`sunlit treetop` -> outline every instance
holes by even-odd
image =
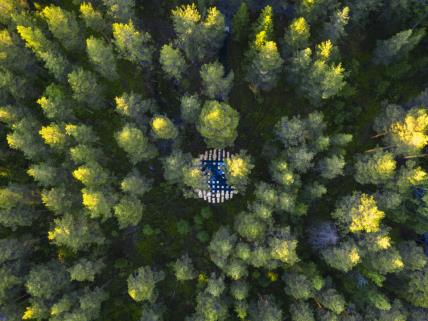
[[[191,3],[193,4],[180,6],[172,10],[172,17],[174,25],[174,29],[175,29],[177,33],[183,33],[191,31],[192,27],[201,20],[201,16],[197,8],[195,3]]]
[[[95,9],[94,8],[92,4],[88,2],[84,2],[80,4],[80,16],[83,20],[85,23],[87,27],[99,32],[103,32],[106,28],[106,24],[104,20],[101,12]]]
[[[309,45],[310,29],[309,25],[304,17],[298,17],[293,20],[287,29],[284,38],[285,42],[285,46],[291,50],[296,50],[305,48]]]
[[[373,154],[365,154],[356,162],[355,167],[356,171],[355,178],[359,183],[364,184],[370,183],[371,184],[378,184],[385,183],[389,180],[394,176],[397,165],[393,154],[389,152],[378,151]]]
[[[39,132],[40,135],[43,139],[46,144],[54,148],[60,148],[64,147],[67,141],[67,137],[64,129],[62,126],[52,123],[51,125],[45,126],[42,127]]]
[[[428,113],[426,108],[415,108],[410,110],[404,118],[400,121],[395,122],[391,124],[389,137],[392,143],[397,146],[398,152],[410,153],[414,153],[419,151],[428,144]]]
[[[133,22],[129,21],[127,24],[121,23],[115,23],[112,25],[113,31],[114,41],[116,48],[119,53],[120,57],[131,62],[140,64],[143,66],[147,66],[151,64],[152,60],[153,49],[151,45],[151,37],[148,33],[137,30],[134,26]]]
[[[157,115],[152,118],[151,123],[152,131],[155,137],[162,139],[174,139],[178,136],[178,131],[170,119],[165,116],[159,115]]]
[[[364,232],[370,233],[379,231],[381,221],[384,217],[385,213],[379,210],[373,196],[356,192],[351,196],[343,197],[338,203],[336,210],[332,215],[341,225],[344,229],[353,233]]]
[[[81,40],[79,36],[79,28],[77,20],[74,13],[65,10],[59,7],[52,5],[44,7],[41,13],[42,16],[46,21],[50,30],[54,37],[58,39],[65,48],[70,49],[75,49],[81,46]]]
[[[237,128],[239,120],[239,113],[227,104],[214,101],[207,101],[204,105],[200,115],[197,127],[202,136],[204,137],[207,143],[208,147],[223,148],[223,147],[232,145],[237,135]]]
[[[330,57],[331,54],[333,49],[333,45],[331,41],[329,40],[326,41],[321,43],[317,45],[317,53],[321,59],[326,60]]]
[[[27,0],[0,0],[0,22],[5,23],[9,22],[15,13],[22,9],[26,9],[28,8],[28,4]]]
[[[204,26],[207,28],[216,27],[220,26],[224,24],[224,17],[219,10],[215,7],[210,7],[207,11],[207,15],[204,21]]]
[[[273,34],[273,12],[272,7],[268,5],[264,7],[257,20],[254,24],[253,27],[253,34],[256,35],[263,31],[265,32],[266,38],[270,40],[272,38]]]

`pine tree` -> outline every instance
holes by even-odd
[[[225,173],[229,184],[236,187],[240,191],[244,191],[246,186],[248,183],[249,175],[251,171],[254,166],[251,157],[246,154],[246,151],[240,151],[240,153],[232,155],[230,158],[226,159],[226,169]]]
[[[13,231],[22,226],[31,226],[32,222],[37,218],[37,214],[33,208],[37,203],[33,196],[31,194],[32,191],[27,187],[23,185],[11,184],[9,186],[0,188],[0,224],[13,230]]]
[[[105,21],[103,16],[101,12],[100,11],[95,9],[91,3],[87,2],[84,2],[80,4],[80,17],[84,22],[87,28],[89,28],[97,32],[102,33],[106,32],[108,28],[107,22]]]
[[[75,14],[72,12],[67,11],[57,6],[51,5],[43,8],[41,14],[47,23],[50,31],[56,39],[58,39],[65,48],[69,50],[74,50],[82,48],[82,40],[78,23]]]
[[[183,74],[187,68],[186,62],[179,48],[174,48],[173,46],[168,44],[169,45],[165,45],[161,48],[160,55],[160,63],[165,74],[170,78],[174,78],[179,81],[181,80]]]
[[[247,32],[249,25],[250,19],[249,14],[249,10],[247,4],[244,2],[242,2],[239,8],[233,17],[232,24],[232,31],[233,39],[237,42],[245,42],[247,39]]]
[[[95,189],[85,188],[81,190],[82,196],[82,203],[86,210],[89,217],[92,218],[99,219],[103,222],[112,216],[112,208],[115,201],[115,196],[105,191]]]
[[[397,165],[392,153],[383,151],[378,151],[373,154],[366,154],[361,157],[360,158],[355,165],[355,171],[356,169],[355,177],[356,181],[362,184],[381,184],[386,182],[393,178]]]
[[[425,31],[423,29],[414,31],[415,30],[410,29],[399,32],[390,38],[385,40],[381,40],[377,41],[376,47],[373,56],[373,62],[376,64],[388,65],[406,56],[409,52],[415,48],[425,35]]]
[[[253,28],[254,35],[250,45],[250,49],[247,53],[248,67],[247,65],[246,80],[255,88],[255,92],[260,89],[267,91],[273,88],[277,81],[284,62],[279,53],[276,43],[272,41],[273,31],[273,15],[271,6],[266,6],[263,10]]]
[[[239,121],[239,113],[227,104],[214,101],[206,101],[202,109],[197,125],[198,130],[204,138],[208,146],[214,148],[222,148],[233,145],[237,135],[237,128]]]
[[[378,231],[380,227],[380,222],[386,214],[378,209],[374,197],[364,194],[355,191],[352,195],[342,198],[338,203],[335,211],[331,214],[345,230],[355,233],[361,232],[365,232],[369,233]]]
[[[66,134],[64,126],[62,124],[50,123],[52,124],[46,126],[42,126],[40,130],[39,129],[39,134],[43,140],[45,144],[46,144],[53,149],[57,149],[58,150],[66,148],[68,143]]]
[[[300,17],[294,19],[286,31],[284,38],[286,48],[291,52],[298,50],[304,49],[309,45],[310,29],[308,24],[304,17]]]
[[[157,272],[153,271],[149,266],[144,266],[139,268],[132,274],[128,278],[128,293],[130,297],[134,300],[138,302],[142,301],[155,302],[157,295],[155,288],[156,284],[164,279],[165,276],[163,271]]]
[[[218,62],[203,64],[199,72],[201,77],[205,95],[210,99],[223,100],[227,100],[229,93],[232,88],[232,86],[234,75],[232,70],[226,77],[223,65]]]
[[[135,0],[102,0],[103,4],[108,8],[107,12],[110,18],[114,20],[114,21],[123,22],[128,22],[130,19],[134,18],[135,4]]]
[[[346,36],[345,28],[349,21],[349,15],[350,11],[349,7],[345,7],[342,9],[336,11],[330,19],[330,21],[324,24],[324,30],[325,38],[330,40],[334,43],[336,43]]]
[[[320,302],[322,305],[336,314],[340,314],[345,310],[346,304],[346,303],[342,295],[338,293],[335,289],[331,288],[329,289],[323,290],[318,297]]]
[[[315,321],[313,310],[312,308],[308,303],[300,301],[296,301],[298,302],[294,303],[290,306],[291,320],[294,321]]]
[[[193,266],[192,262],[189,256],[185,255],[180,258],[174,263],[173,268],[175,275],[175,276],[178,281],[182,281],[194,279],[196,277],[196,273]]]
[[[120,186],[122,191],[129,194],[133,196],[141,196],[143,195],[150,190],[151,186],[151,180],[148,179],[141,175],[139,171],[135,169],[127,175],[121,182]]]
[[[149,143],[147,138],[140,129],[131,124],[126,124],[116,135],[116,139],[118,144],[127,154],[132,164],[136,164],[145,159],[150,159],[156,155],[156,151],[154,147]]]
[[[222,46],[225,35],[224,26],[225,28],[225,21],[224,17],[217,8],[213,7],[209,8],[204,19],[201,16],[197,9],[195,4],[184,5],[172,10],[172,17],[174,30],[177,36],[177,41],[178,45],[185,53],[187,58],[192,61],[201,61],[206,57],[210,57],[217,53],[221,46]]]
[[[109,80],[114,80],[118,77],[116,65],[116,59],[111,45],[106,43],[101,39],[96,38],[91,36],[90,38],[86,39],[86,48],[89,60],[93,65],[96,71],[100,73],[104,77]]]
[[[65,121],[73,118],[73,107],[71,103],[69,98],[66,93],[65,88],[55,84],[51,84],[44,90],[44,95],[37,100],[38,105],[39,104],[47,118],[58,121]]]
[[[103,261],[90,261],[84,258],[81,258],[72,266],[67,270],[69,272],[71,280],[81,281],[89,281],[93,282],[95,278],[95,275],[99,274],[104,267]]]
[[[181,99],[180,109],[181,111],[181,116],[183,120],[189,123],[194,123],[197,119],[200,113],[201,107],[201,102],[199,96],[195,94],[193,95],[185,94]]]
[[[249,310],[249,320],[254,321],[258,320],[262,320],[279,321],[283,319],[283,313],[271,297],[261,297],[258,301],[251,306]]]
[[[48,232],[48,239],[54,243],[61,246],[65,246],[69,248],[74,252],[86,249],[92,244],[101,245],[105,243],[105,239],[98,224],[96,222],[88,220],[83,213],[78,213],[78,215],[68,213],[63,216],[54,220],[54,228]]]
[[[296,52],[291,59],[291,64],[289,68],[289,81],[297,86],[297,90],[303,95],[307,97],[313,104],[319,104],[324,100],[334,96],[345,86],[345,71],[341,64],[332,62],[332,53],[334,49],[330,39],[318,45],[316,57],[313,57],[312,49],[308,48]]]
[[[33,297],[43,299],[50,299],[59,294],[59,292],[64,289],[68,284],[68,277],[66,272],[63,266],[53,260],[47,263],[35,266],[30,272],[27,278],[25,286],[28,293]]]
[[[340,243],[336,246],[330,247],[322,251],[322,256],[328,265],[335,269],[340,270],[344,272],[348,272],[356,265],[361,262],[361,254],[360,254],[357,246],[350,241]]]
[[[33,177],[35,181],[39,183],[42,186],[53,186],[57,184],[58,184],[59,172],[57,168],[45,162],[37,164],[35,164],[31,165],[27,171],[28,175]]]
[[[152,119],[150,125],[151,123],[152,132],[154,136],[155,137],[159,139],[175,139],[178,135],[178,131],[170,119],[165,116],[157,115],[155,115]]]
[[[64,81],[69,70],[71,66],[67,59],[63,56],[53,43],[49,41],[40,29],[36,27],[26,27],[21,25],[17,25],[17,30],[21,38],[26,42],[26,46],[32,50],[35,54],[38,59],[44,61],[46,69],[52,73],[56,79],[60,81]]]
[[[70,73],[68,76],[68,82],[72,90],[72,95],[75,100],[81,103],[85,103],[90,109],[99,109],[102,105],[102,93],[103,89],[99,82],[97,78],[92,72],[84,70],[83,68],[78,68]]]
[[[139,199],[133,196],[123,196],[119,201],[114,207],[114,214],[118,221],[120,230],[130,226],[135,226],[141,221],[144,209],[143,205]]]
[[[119,23],[115,23],[112,25],[113,31],[114,43],[121,58],[140,65],[149,67],[152,63],[153,50],[151,42],[151,37],[149,33],[145,32],[141,32],[136,29],[131,20],[127,24]]]

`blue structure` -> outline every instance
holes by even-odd
[[[197,192],[200,198],[202,198],[210,203],[221,203],[228,199],[232,198],[236,192],[233,187],[228,184],[225,173],[226,163],[226,159],[230,157],[229,153],[224,150],[219,150],[215,149],[207,151],[202,155],[200,157],[202,171],[207,178],[207,180],[209,187],[209,191],[202,191],[198,190]]]
[[[223,191],[231,192],[232,190],[231,186],[228,185],[224,170],[225,164],[223,160],[202,160],[202,170],[209,178],[208,184],[209,184],[211,192],[215,193]]]

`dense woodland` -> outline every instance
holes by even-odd
[[[108,321],[428,321],[428,0],[194,0],[39,0],[0,0],[0,320]],[[197,157],[209,149],[225,149],[234,155],[226,161],[225,176],[238,193],[232,200],[213,205],[199,198],[195,191],[210,189]]]

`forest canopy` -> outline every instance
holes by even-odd
[[[170,0],[68,0],[60,1],[0,0],[0,321],[37,320],[70,321],[428,321],[428,2],[423,0]]]

